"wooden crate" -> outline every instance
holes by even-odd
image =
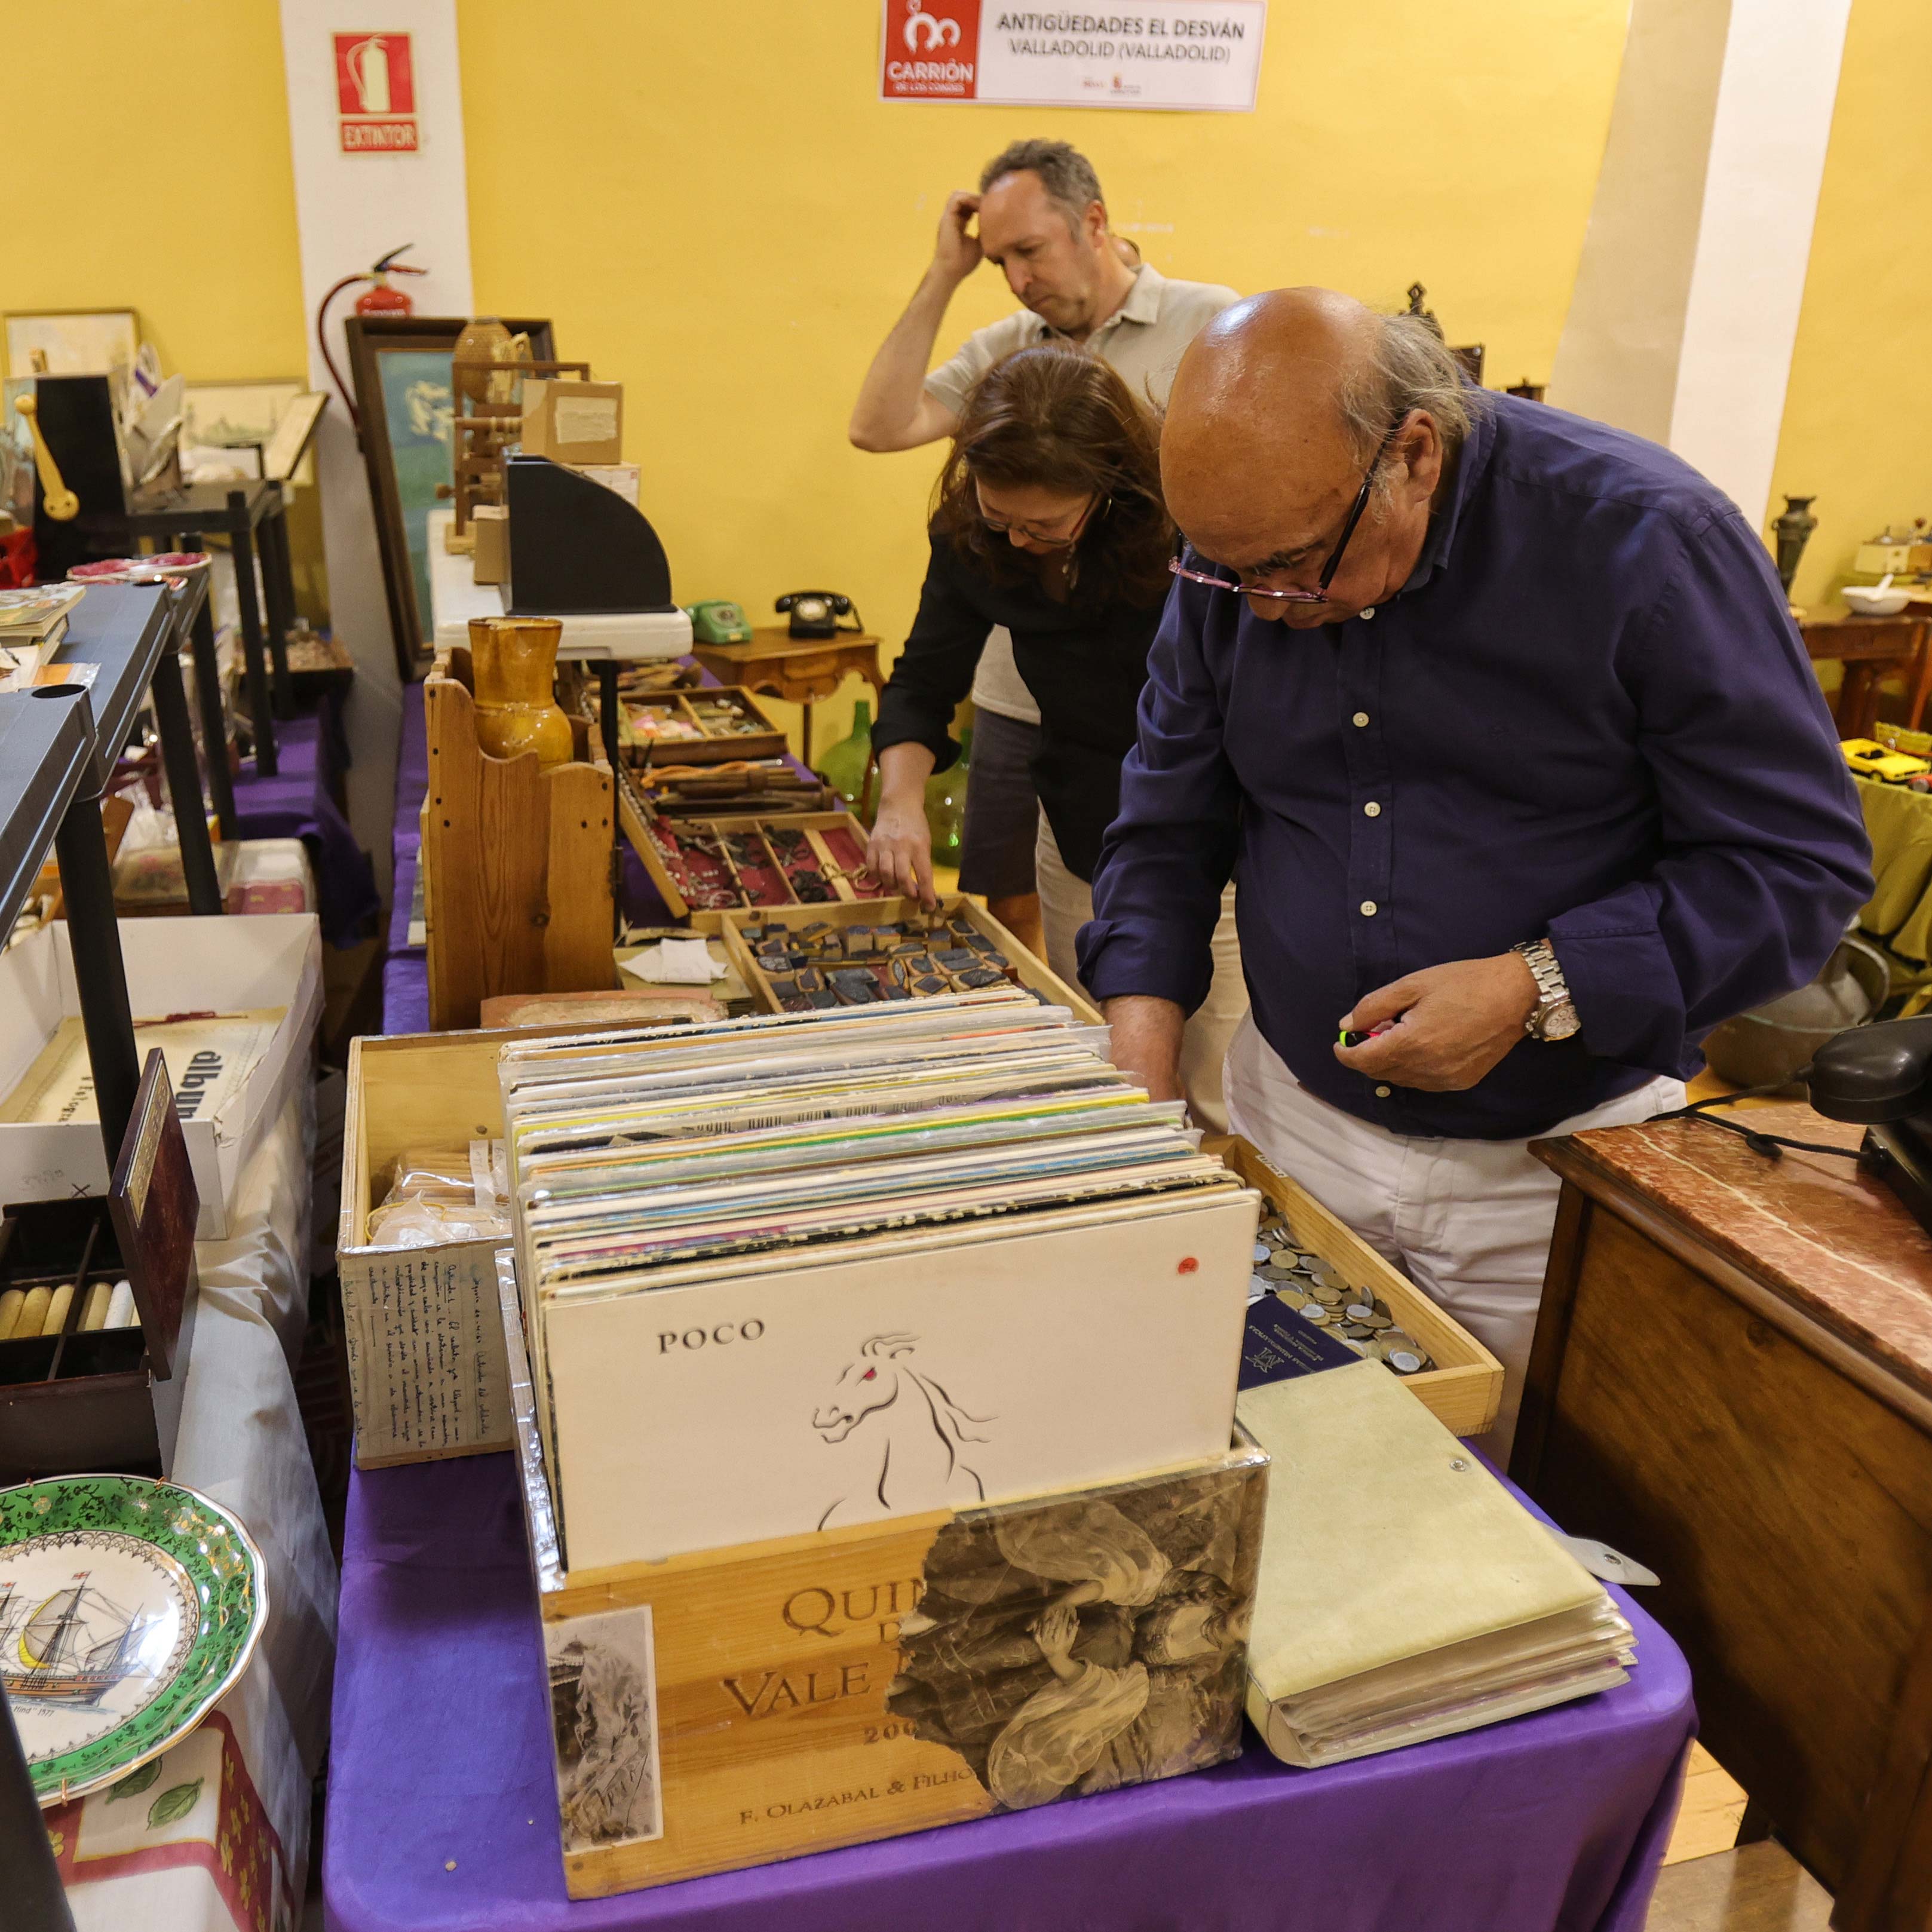
[[[469,652],[459,647],[434,667],[424,683],[430,774],[421,819],[431,1026],[438,1030],[476,1026],[481,1000],[499,994],[610,989],[617,984],[610,946],[614,925],[611,776],[590,756],[586,724],[577,720],[578,760],[542,772],[533,753],[506,761],[486,754],[477,743]]]
[[[569,1570],[558,1540],[536,1424],[512,1262],[498,1266],[526,1520],[535,1566],[556,1762],[566,1888],[573,1898],[597,1897],[902,1834],[1227,1761],[1240,1750],[1246,1625],[1258,1573],[1268,1458],[1244,1436],[1217,1460],[1124,1482],[988,1508],[946,1510],[596,1570]],[[1178,1738],[1119,1720],[1091,1772],[1063,1786],[1040,1774],[1021,1786],[1004,1767],[1024,1755],[1008,1734],[1028,1693],[1053,1682],[1043,1660],[1005,1654],[976,1672],[960,1660],[991,1621],[1022,1640],[1038,1613],[1072,1593],[1063,1560],[1050,1577],[1024,1567],[1028,1550],[1062,1552],[1112,1535],[1118,1545],[1112,1594],[1073,1610],[1084,1639],[1104,1630],[1154,1656],[1180,1604],[1213,1599],[1214,1616],[1195,1654],[1173,1660],[1191,1678],[1196,1724]],[[976,1690],[1010,1709],[1006,1730],[951,1742],[945,1693]],[[578,1755],[594,1737],[598,1762],[587,1768]],[[1178,1610],[1192,1630],[1198,1610]]]
[[[1435,1370],[1406,1378],[1406,1384],[1444,1426],[1461,1436],[1482,1435],[1492,1425],[1498,1412],[1504,1375],[1501,1363],[1474,1338],[1343,1223],[1243,1138],[1236,1136],[1222,1152],[1224,1162],[1287,1216],[1301,1251],[1318,1254],[1336,1268],[1348,1285],[1382,1297],[1401,1327],[1419,1341],[1438,1365]]]
[[[922,911],[916,899],[891,898],[870,901],[850,906],[808,906],[727,913],[721,916],[722,934],[730,962],[770,1011],[780,1010],[777,996],[741,933],[744,926],[760,924],[798,926],[822,922],[836,926],[891,924]],[[989,939],[1017,970],[1022,983],[1042,994],[1052,1004],[1066,1006],[1084,1023],[1102,1024],[1102,1016],[1079,990],[1066,982],[1029,950],[983,906],[963,893],[940,895],[939,910],[947,919],[962,921]]]
[[[639,770],[655,765],[676,766],[784,757],[789,746],[784,729],[766,713],[752,693],[744,687],[726,686],[643,693],[622,699],[626,716],[622,748],[626,764]],[[734,702],[762,728],[754,732],[658,740],[632,736],[629,715],[633,710],[646,707],[668,710],[700,730],[704,729],[692,700]]]
[[[837,904],[803,907],[794,898],[786,905],[743,909],[763,915],[794,910],[817,914],[834,912],[838,905],[863,906],[885,903],[880,898],[864,896],[846,873],[850,869],[825,846],[823,836],[830,830],[846,832],[862,855],[867,837],[864,827],[850,813],[842,812],[793,813],[767,818],[758,816],[686,814],[671,822],[695,827],[708,833],[802,831],[814,848],[828,881],[839,896]],[[674,917],[688,917],[694,931],[720,932],[730,914],[727,910],[691,908],[649,834],[645,807],[634,785],[626,782],[620,791],[620,824]]]

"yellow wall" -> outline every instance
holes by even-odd
[[[845,590],[895,650],[913,615],[922,562],[922,513],[938,452],[868,457],[848,446],[844,425],[862,370],[922,271],[943,200],[1012,137],[1042,133],[1074,140],[1096,162],[1115,222],[1163,272],[1254,290],[1299,281],[1327,283],[1390,307],[1419,277],[1454,341],[1486,343],[1492,383],[1548,376],[1581,247],[1622,50],[1625,0],[1492,0],[1446,14],[1436,0],[1274,0],[1258,112],[1226,116],[881,104],[876,98],[878,0],[743,0],[732,8],[550,0],[537,23],[519,0],[458,0],[476,299],[487,310],[555,317],[560,349],[626,384],[626,455],[643,466],[643,502],[667,541],[680,598],[735,596],[764,622],[776,592],[800,586]],[[940,350],[1013,304],[988,268],[956,298]],[[820,711],[819,746],[844,729],[844,705]]]
[[[1932,16],[1920,0],[1854,0],[1774,473],[1773,511],[1781,508],[1784,492],[1817,495],[1812,512],[1820,518],[1793,589],[1797,602],[1817,604],[1845,578],[1858,544],[1886,525],[1932,514],[1932,470],[1926,462],[1923,415],[1927,368],[1932,366],[1932,257],[1921,206],[1932,169],[1932,115],[1927,110],[1922,77],[1932,64]]]
[[[12,5],[5,13],[6,134],[14,164],[0,244],[0,310],[135,308],[166,370],[201,381],[303,377],[308,366],[278,11],[272,0],[195,0],[192,8],[156,6],[152,0],[63,0],[63,4]]]

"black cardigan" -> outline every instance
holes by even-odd
[[[1090,882],[1105,832],[1118,812],[1120,763],[1136,738],[1138,699],[1147,676],[1147,658],[1166,598],[1134,605],[1078,582],[1067,602],[1056,602],[1032,576],[1006,582],[935,531],[917,616],[882,695],[874,751],[906,741],[927,745],[941,771],[956,762],[958,751],[949,730],[955,709],[968,694],[989,628],[1003,624],[1012,634],[1016,664],[1041,712],[1041,740],[1031,770],[1042,806],[1066,864],[1081,879]]]

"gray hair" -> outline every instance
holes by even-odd
[[[1468,385],[1462,365],[1429,321],[1412,314],[1375,316],[1375,334],[1370,352],[1344,374],[1336,394],[1345,434],[1358,461],[1366,468],[1394,426],[1414,410],[1426,410],[1435,423],[1448,456],[1452,458],[1470,432],[1477,411],[1486,406],[1484,392]],[[1377,494],[1384,494],[1388,487],[1385,472],[1377,478]]]
[[[982,194],[1001,176],[1028,170],[1038,175],[1047,196],[1065,215],[1076,233],[1090,205],[1104,200],[1094,168],[1084,156],[1065,141],[1031,138],[1013,142],[982,169],[978,187]]]

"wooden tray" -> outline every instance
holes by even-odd
[[[622,750],[626,763],[637,770],[654,766],[696,765],[784,756],[789,746],[784,728],[766,713],[749,690],[739,686],[704,686],[694,690],[676,689],[624,698],[626,722]],[[698,738],[634,739],[630,736],[629,712],[641,707],[665,710],[705,733]],[[739,734],[706,732],[693,701],[726,700],[736,704],[760,729]]]
[[[1224,1162],[1285,1214],[1304,1252],[1317,1253],[1336,1268],[1350,1286],[1370,1290],[1384,1300],[1401,1327],[1420,1341],[1438,1365],[1436,1370],[1407,1377],[1405,1384],[1445,1426],[1460,1436],[1480,1436],[1493,1424],[1499,1408],[1504,1374],[1501,1363],[1474,1338],[1343,1223],[1244,1139],[1236,1136],[1222,1151]]]
[[[802,926],[821,922],[836,926],[889,924],[916,915],[922,910],[916,899],[882,898],[848,905],[763,908],[719,914],[728,957],[768,1011],[781,1010],[772,986],[741,934],[746,925]],[[941,895],[938,909],[946,918],[962,922],[987,938],[1018,970],[1022,983],[1042,994],[1052,1004],[1066,1006],[1084,1023],[1102,1024],[1102,1016],[1082,993],[1057,976],[982,905],[964,894]]]
[[[757,816],[686,814],[666,823],[697,828],[708,834],[729,832],[804,832],[819,858],[820,869],[839,897],[836,903],[803,906],[794,898],[782,906],[743,908],[760,915],[794,910],[813,914],[832,913],[841,905],[877,905],[885,902],[879,898],[864,896],[844,872],[849,868],[824,844],[824,833],[843,831],[862,856],[867,838],[864,826],[850,813],[842,811]],[[692,908],[650,835],[647,811],[626,773],[620,793],[620,824],[675,919],[688,916],[694,931],[720,932],[728,914],[725,910]]]
[[[500,994],[610,989],[617,984],[610,946],[614,918],[610,773],[590,758],[586,723],[577,719],[578,760],[541,771],[533,752],[506,761],[484,754],[477,742],[468,650],[459,646],[433,668],[424,685],[430,780],[422,811],[422,859],[432,1028],[475,1028],[482,999]]]

